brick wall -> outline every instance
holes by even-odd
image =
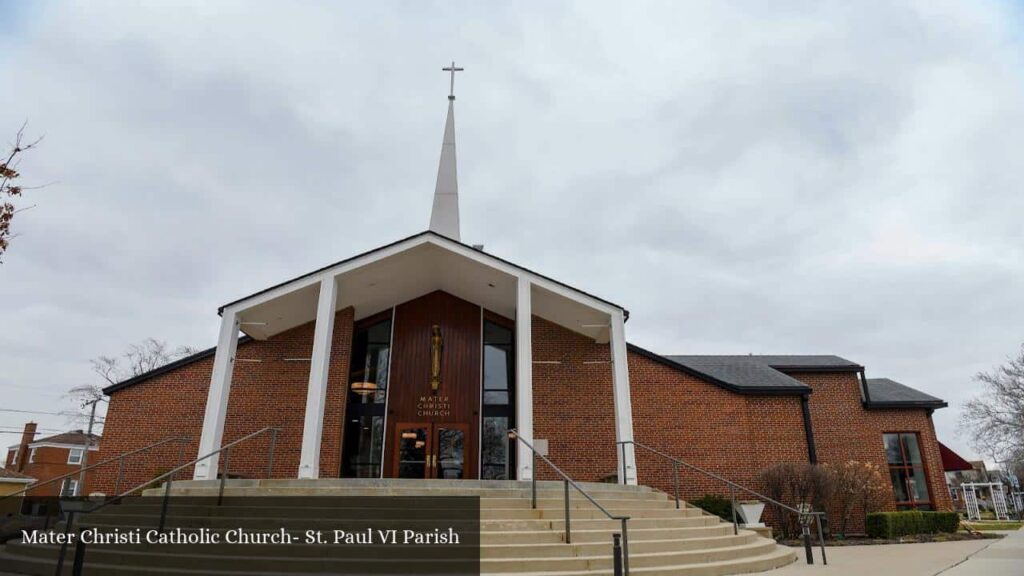
[[[573,479],[583,481],[598,481],[616,471],[614,408],[609,344],[601,344],[534,315],[532,322],[533,358],[534,438],[547,439],[549,443],[549,458]],[[536,474],[539,479],[559,479],[546,464],[538,460]]]
[[[880,510],[895,510],[894,495],[889,477],[882,435],[887,432],[918,432],[931,495],[937,510],[953,510],[945,483],[938,443],[931,418],[925,409],[905,409],[867,410],[862,406],[860,384],[856,373],[842,373],[794,373],[790,375],[812,387],[814,391],[809,398],[819,462],[838,464],[851,460],[874,463],[881,468],[886,486],[883,497],[874,505]]]
[[[169,437],[185,437],[189,439],[181,453],[177,443],[164,445],[131,459],[119,489],[136,485],[178,466],[180,453],[186,461],[196,457],[214,358],[209,357],[111,394],[101,450],[102,458],[109,458]],[[285,361],[286,358],[310,358],[314,323],[309,323],[262,341],[249,341],[238,346],[224,432],[225,444],[268,426],[282,427],[275,449],[272,478],[288,478],[297,476],[310,365],[308,361]],[[321,455],[321,475],[334,476],[340,467],[340,438],[353,325],[353,309],[338,311],[335,319]],[[230,475],[244,477],[266,477],[266,456],[270,438],[268,434],[237,445],[231,453]],[[113,494],[118,468],[113,463],[96,469],[96,490]],[[191,478],[189,469],[180,474],[179,478]]]
[[[776,462],[808,462],[808,454],[799,396],[747,396],[739,395],[635,353],[629,354],[635,440],[754,490],[762,489],[756,478],[759,471]],[[637,450],[637,465],[640,482],[673,493],[673,470],[670,463],[642,449]],[[680,492],[682,498],[689,500],[708,494],[728,496],[728,489],[723,483],[680,467]]]
[[[26,453],[24,466],[21,472],[41,482],[81,470],[81,464],[72,465],[68,463],[70,449],[66,448],[43,446],[35,448],[34,458],[29,463],[30,451]],[[58,481],[50,484],[33,489],[28,492],[28,496],[58,496],[64,481]],[[92,479],[87,475],[84,488],[79,489],[79,494],[88,494],[91,489]],[[88,450],[87,465],[99,461],[96,450]],[[77,481],[80,477],[76,475],[69,477]]]

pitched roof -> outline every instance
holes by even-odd
[[[872,378],[866,380],[867,391],[869,400],[867,404],[872,407],[884,408],[889,407],[897,407],[943,408],[949,405],[941,399],[887,378]]]
[[[751,393],[808,393],[812,389],[802,382],[788,375],[787,372],[830,371],[858,371],[863,368],[855,363],[835,355],[669,355],[668,359],[706,376],[716,379],[735,391]]]
[[[43,443],[56,444],[85,445],[86,441],[86,437],[91,437],[81,430],[73,430],[75,431],[66,432],[32,441],[29,446]],[[102,437],[92,433],[91,438],[90,445],[94,446],[98,444]]]
[[[4,479],[25,480],[33,481],[36,479],[29,476],[11,469],[0,467],[0,479]]]

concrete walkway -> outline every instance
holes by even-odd
[[[992,539],[935,543],[834,547],[826,547],[829,563],[826,567],[820,565],[820,549],[815,549],[815,564],[810,566],[805,563],[803,549],[799,550],[799,562],[766,574],[782,576],[794,575],[805,576],[860,576],[865,575],[934,576],[940,574],[944,576],[1024,576],[1024,530],[1018,530],[999,540]]]

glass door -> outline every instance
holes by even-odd
[[[443,479],[462,479],[466,478],[465,461],[465,441],[468,431],[468,426],[461,424],[435,424],[435,449],[433,477]]]
[[[431,425],[426,423],[419,424],[397,424],[396,429],[395,471],[398,478],[431,478]]]

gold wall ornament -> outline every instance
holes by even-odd
[[[439,325],[433,325],[431,329],[431,389],[433,394],[437,394],[440,384],[441,358],[441,354],[443,347],[443,340],[440,327]]]

